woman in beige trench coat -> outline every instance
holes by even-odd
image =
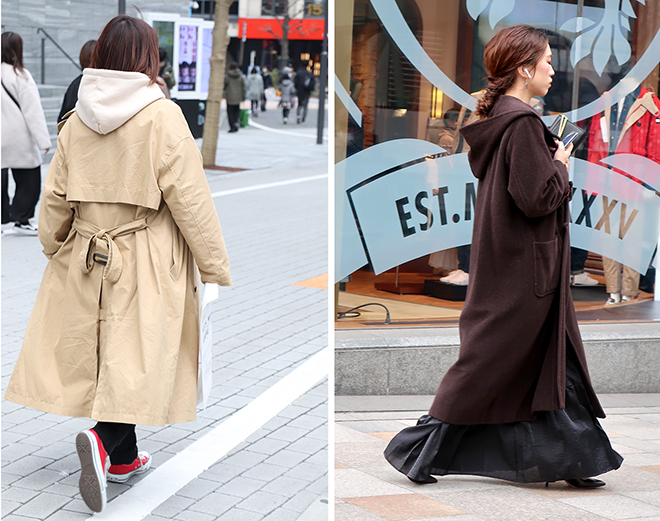
[[[135,424],[160,425],[195,420],[198,351],[199,287],[197,268],[203,282],[230,285],[229,265],[220,225],[202,166],[200,153],[179,108],[164,97],[156,82],[159,68],[157,34],[146,22],[121,15],[110,21],[97,41],[90,68],[84,70],[76,108],[60,126],[57,150],[48,171],[42,198],[38,229],[45,255],[49,258],[21,351],[5,396],[8,400],[54,414],[91,418],[99,422],[91,429],[79,433],[75,441],[81,462],[80,491],[86,503],[94,512],[104,509],[106,480],[122,482],[148,468],[151,456],[136,449]]]

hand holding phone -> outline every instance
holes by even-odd
[[[570,156],[573,150],[573,143],[570,143],[566,148],[563,141],[556,140],[557,147],[556,148],[553,155],[554,159],[561,161],[565,165],[568,171],[570,165]]]

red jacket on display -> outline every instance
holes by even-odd
[[[644,156],[660,164],[660,100],[652,93],[641,87],[640,94],[631,107],[623,125],[615,150],[615,154],[628,153]],[[588,158],[590,162],[598,163],[610,154],[608,150],[608,142],[604,141],[601,126],[601,118],[605,118],[605,126],[609,130],[611,109],[609,108],[602,113],[593,117],[589,137],[589,147]]]

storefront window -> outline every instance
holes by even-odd
[[[474,204],[479,186],[467,163],[468,148],[457,130],[475,120],[472,112],[486,82],[483,61],[484,46],[497,30],[520,22],[542,28],[549,38],[556,74],[545,98],[532,101],[548,126],[560,113],[585,130],[588,136],[572,158],[570,174],[575,190],[571,203],[572,291],[579,320],[625,320],[627,316],[653,318],[654,257],[659,234],[660,208],[660,112],[658,66],[660,55],[660,4],[635,0],[567,1],[533,0],[336,0],[336,233],[335,282],[339,283],[338,312],[373,303],[337,321],[338,327],[383,324],[386,307],[394,324],[456,324],[469,282],[469,260]],[[608,290],[621,270],[629,303],[605,306]]]
[[[262,16],[284,16],[288,6],[288,2],[284,0],[262,0]]]

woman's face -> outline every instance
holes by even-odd
[[[532,96],[538,96],[542,97],[546,95],[552,83],[552,76],[554,76],[555,72],[551,64],[552,53],[549,44],[544,55],[536,64],[533,70],[529,71],[532,77],[529,81],[528,89]]]

